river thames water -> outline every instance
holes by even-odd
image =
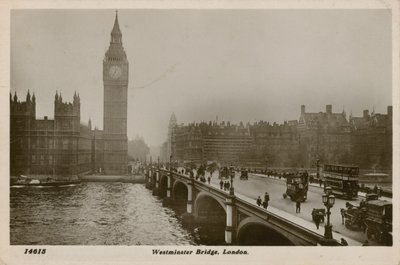
[[[11,188],[10,195],[10,240],[12,245],[195,245],[202,244],[197,234],[183,227],[176,213],[172,210],[162,206],[162,200],[154,196],[141,184],[119,183],[83,183],[79,185],[56,188]]]

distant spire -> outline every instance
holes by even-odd
[[[12,93],[10,91],[10,102],[12,102]]]
[[[56,89],[55,100],[56,101],[60,100],[59,99],[58,92]]]
[[[26,102],[30,102],[31,98],[30,93],[30,91],[28,90],[26,98]]]
[[[170,118],[170,124],[171,124],[175,125],[177,122],[177,120],[174,112],[173,112]]]
[[[116,13],[114,25],[111,34],[112,38],[112,42],[121,42],[122,33],[121,33],[118,20],[118,10],[116,10]]]
[[[76,93],[76,90],[74,93],[73,100],[74,104],[78,104],[79,102],[79,97]]]
[[[18,98],[15,90],[14,98],[14,102],[17,102]]]
[[[32,100],[34,103],[36,99],[35,94],[33,91]]]

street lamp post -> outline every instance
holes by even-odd
[[[331,187],[326,187],[325,193],[322,196],[322,201],[325,206],[326,206],[327,210],[327,222],[325,226],[324,239],[323,241],[324,245],[336,245],[337,241],[333,239],[332,229],[332,225],[330,222],[330,213],[331,215],[330,209],[334,206],[335,202],[335,197],[331,192]]]
[[[230,183],[231,181],[230,185],[231,183],[230,188],[229,195],[233,196],[234,194],[233,179],[235,175],[235,172],[232,170],[231,169],[230,176]]]
[[[319,159],[317,159],[316,164],[317,170],[317,174],[316,175],[319,182],[319,176],[320,178],[319,173],[319,161],[320,163]]]

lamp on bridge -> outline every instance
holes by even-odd
[[[332,226],[330,222],[330,213],[331,215],[330,209],[334,206],[335,202],[335,197],[331,192],[331,187],[327,186],[329,187],[326,187],[325,192],[322,196],[322,201],[325,206],[326,206],[327,210],[327,222],[325,226],[324,241],[324,245],[336,245],[336,240],[333,239],[332,228]]]
[[[231,170],[230,175],[230,183],[231,181],[230,186],[230,188],[229,195],[233,196],[234,194],[233,179],[235,175],[235,171],[233,170]]]

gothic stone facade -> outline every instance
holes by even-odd
[[[44,119],[36,119],[36,97],[28,92],[25,102],[20,102],[16,94],[10,97],[10,168],[12,176],[21,175],[38,175],[71,176],[94,172],[113,175],[123,175],[127,173],[127,93],[129,66],[125,52],[122,45],[122,36],[119,26],[117,14],[111,34],[111,40],[109,48],[105,55],[103,62],[104,104],[104,130],[92,130],[90,120],[88,126],[80,124],[80,97],[75,94],[72,103],[63,102],[62,96],[56,93],[54,104],[54,120]]]
[[[74,95],[73,103],[64,102],[61,95],[56,94],[54,104],[54,120],[50,120],[46,117],[43,119],[36,119],[36,99],[34,93],[31,99],[29,91],[24,102],[20,102],[16,94],[12,98],[10,94],[10,172],[12,176],[23,175],[49,175],[70,177],[90,172],[92,169],[91,163],[92,157],[92,138],[89,126],[80,124],[80,100],[79,95]]]

